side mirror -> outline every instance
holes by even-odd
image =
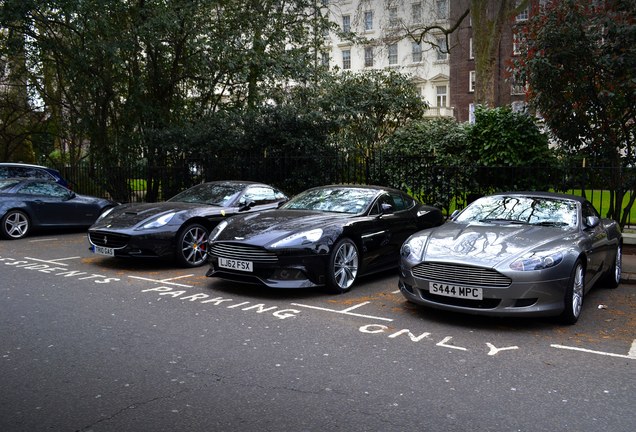
[[[66,200],[70,200],[76,197],[76,193],[71,191],[69,191],[66,197]]]
[[[384,214],[391,213],[393,209],[393,205],[387,203],[383,203],[382,205],[381,203],[381,214]]]
[[[250,209],[255,205],[255,201],[251,200],[247,200],[239,205],[239,211],[246,211]]]
[[[590,228],[593,228],[599,225],[600,221],[600,219],[596,216],[587,216],[585,220],[585,225]]]

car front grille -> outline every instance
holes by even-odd
[[[277,263],[278,259],[275,253],[266,250],[258,247],[241,245],[230,243],[213,243],[208,253],[213,256],[225,258],[262,263],[273,264]]]
[[[126,235],[118,234],[107,232],[101,232],[97,231],[95,232],[89,232],[88,236],[90,241],[93,245],[117,249],[125,247],[128,244],[130,236]]]
[[[418,278],[448,283],[465,285],[478,286],[499,287],[503,288],[508,287],[511,283],[511,279],[494,270],[486,268],[449,264],[433,263],[421,263],[412,268],[413,275]]]

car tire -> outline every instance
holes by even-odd
[[[579,258],[575,263],[569,280],[564,299],[564,309],[560,317],[560,321],[564,324],[569,325],[574,325],[578,320],[582,310],[584,296],[585,280],[585,270],[581,260]]]
[[[176,259],[179,264],[184,267],[198,267],[205,264],[208,256],[207,251],[207,244],[209,233],[209,229],[202,225],[197,223],[192,223],[187,225],[182,229],[177,237],[176,250]]]
[[[356,279],[359,265],[359,255],[357,246],[353,241],[347,238],[343,238],[336,243],[329,257],[327,279],[327,287],[330,292],[335,293],[343,293],[349,291]]]
[[[608,287],[613,289],[618,287],[620,283],[622,271],[622,245],[618,244],[614,261],[612,265],[608,270],[604,277],[603,281],[604,285]]]
[[[27,214],[19,210],[9,210],[4,216],[1,221],[1,233],[4,238],[13,240],[23,238],[30,232],[31,226],[30,220]]]

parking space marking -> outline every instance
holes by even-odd
[[[582,352],[612,357],[624,358],[627,359],[636,360],[636,341],[635,339],[627,355],[606,352],[593,350],[577,347],[568,346],[556,344],[549,345],[553,348],[569,350]]]
[[[183,278],[195,276],[192,274],[186,275],[170,278],[163,279],[159,280],[148,278],[137,276],[127,276],[130,278],[136,279],[144,281],[176,286],[187,288],[192,288],[194,285],[189,285],[172,282],[170,281]]]
[[[294,306],[316,310],[351,316],[366,318],[376,320],[391,322],[393,321],[393,319],[375,316],[363,314],[353,313],[351,311],[367,304],[371,302],[363,302],[363,303],[348,308],[343,310],[337,310],[315,306],[295,303],[292,303],[292,306]]]
[[[32,260],[38,262],[53,264],[66,266],[69,265],[59,261],[62,261],[79,259],[82,257],[77,256],[75,257],[60,258],[51,260],[45,260],[36,258],[28,257],[24,257],[25,259]]]

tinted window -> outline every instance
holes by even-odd
[[[3,191],[7,190],[11,188],[15,185],[21,181],[17,180],[3,180],[1,181],[0,182],[0,190]]]
[[[412,208],[414,204],[414,200],[409,196],[393,192],[390,192],[391,196],[392,196],[395,207],[395,211],[403,211]]]
[[[61,186],[55,183],[49,182],[36,182],[32,183],[28,183],[17,192],[21,194],[34,195],[42,195],[51,197],[64,198],[69,195],[69,191]]]
[[[280,194],[276,191],[271,188],[260,186],[253,186],[249,187],[244,195],[241,199],[241,204],[245,203],[249,201],[253,201],[257,205],[262,205],[274,203],[281,199]]]

